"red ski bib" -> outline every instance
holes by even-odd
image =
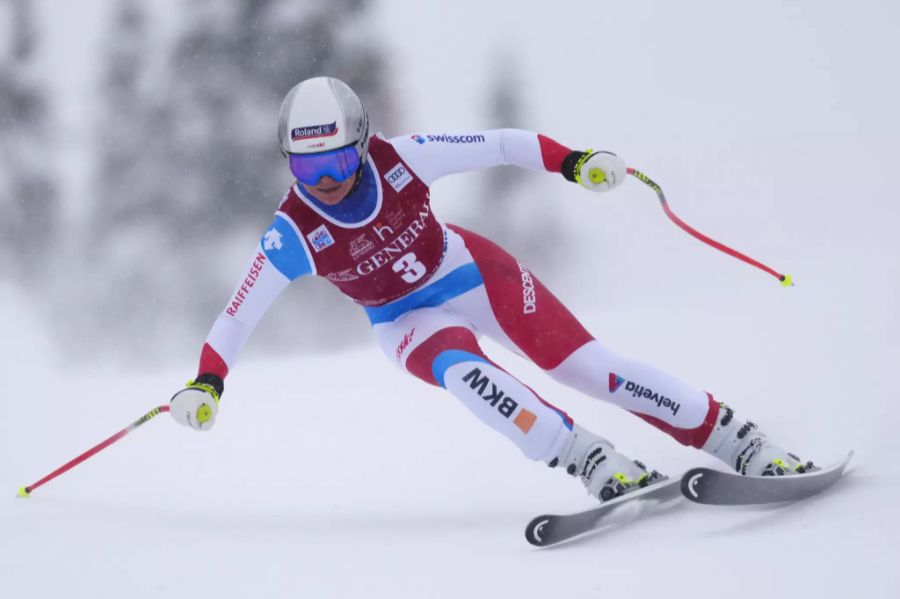
[[[444,231],[431,212],[429,189],[409,168],[390,144],[374,135],[370,140],[367,167],[372,173],[363,173],[363,177],[375,177],[362,182],[370,187],[374,184],[375,204],[371,212],[356,222],[343,222],[328,214],[295,185],[278,208],[296,227],[303,242],[307,244],[315,274],[326,278],[357,303],[366,306],[382,305],[409,293],[424,284],[440,265],[445,249]]]

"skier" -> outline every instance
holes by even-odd
[[[543,135],[512,129],[409,135],[387,139],[379,133],[370,137],[368,117],[360,99],[346,84],[331,77],[317,77],[299,82],[284,98],[277,126],[281,149],[296,180],[281,202],[271,226],[265,231],[238,286],[206,338],[196,378],[171,398],[170,413],[179,424],[208,431],[215,421],[226,376],[254,328],[280,292],[299,276],[323,276],[364,309],[387,358],[427,383],[444,387],[486,424],[511,440],[528,458],[542,461],[581,479],[589,494],[604,501],[653,483],[660,475],[616,451],[611,441],[590,432],[486,356],[477,341],[484,334],[535,363],[558,382],[632,412],[681,443],[704,450],[744,475],[781,475],[803,472],[813,467],[775,445],[757,427],[708,394],[652,366],[617,355],[597,341],[531,271],[491,241],[464,229],[438,221],[430,209],[430,185],[445,175],[503,165],[553,172],[594,192],[605,192],[620,186],[626,175],[625,163],[612,152],[574,151]]]

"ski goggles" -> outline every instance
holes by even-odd
[[[297,180],[307,185],[313,186],[317,184],[322,177],[327,176],[338,182],[343,182],[357,171],[360,165],[360,157],[355,147],[352,145],[337,149],[313,154],[289,154],[290,170]]]

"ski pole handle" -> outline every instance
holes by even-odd
[[[643,182],[655,191],[666,215],[678,226],[691,235],[703,242],[733,257],[759,269],[777,278],[783,286],[793,286],[793,280],[790,275],[780,273],[762,263],[755,260],[699,232],[683,221],[671,210],[660,186],[644,174],[636,169],[628,167],[626,172]]]
[[[169,411],[169,405],[162,405],[151,410],[122,430],[85,452],[81,454],[36,482],[27,486],[20,487],[17,493],[19,497],[26,498],[37,488],[71,469],[119,440],[143,424],[152,419],[160,413],[164,413]]]

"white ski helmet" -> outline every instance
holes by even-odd
[[[278,125],[278,136],[283,154],[313,154],[350,146],[354,146],[359,156],[361,165],[366,160],[369,132],[368,116],[358,96],[344,82],[332,77],[321,76],[304,80],[292,88],[286,96],[281,106]]]

